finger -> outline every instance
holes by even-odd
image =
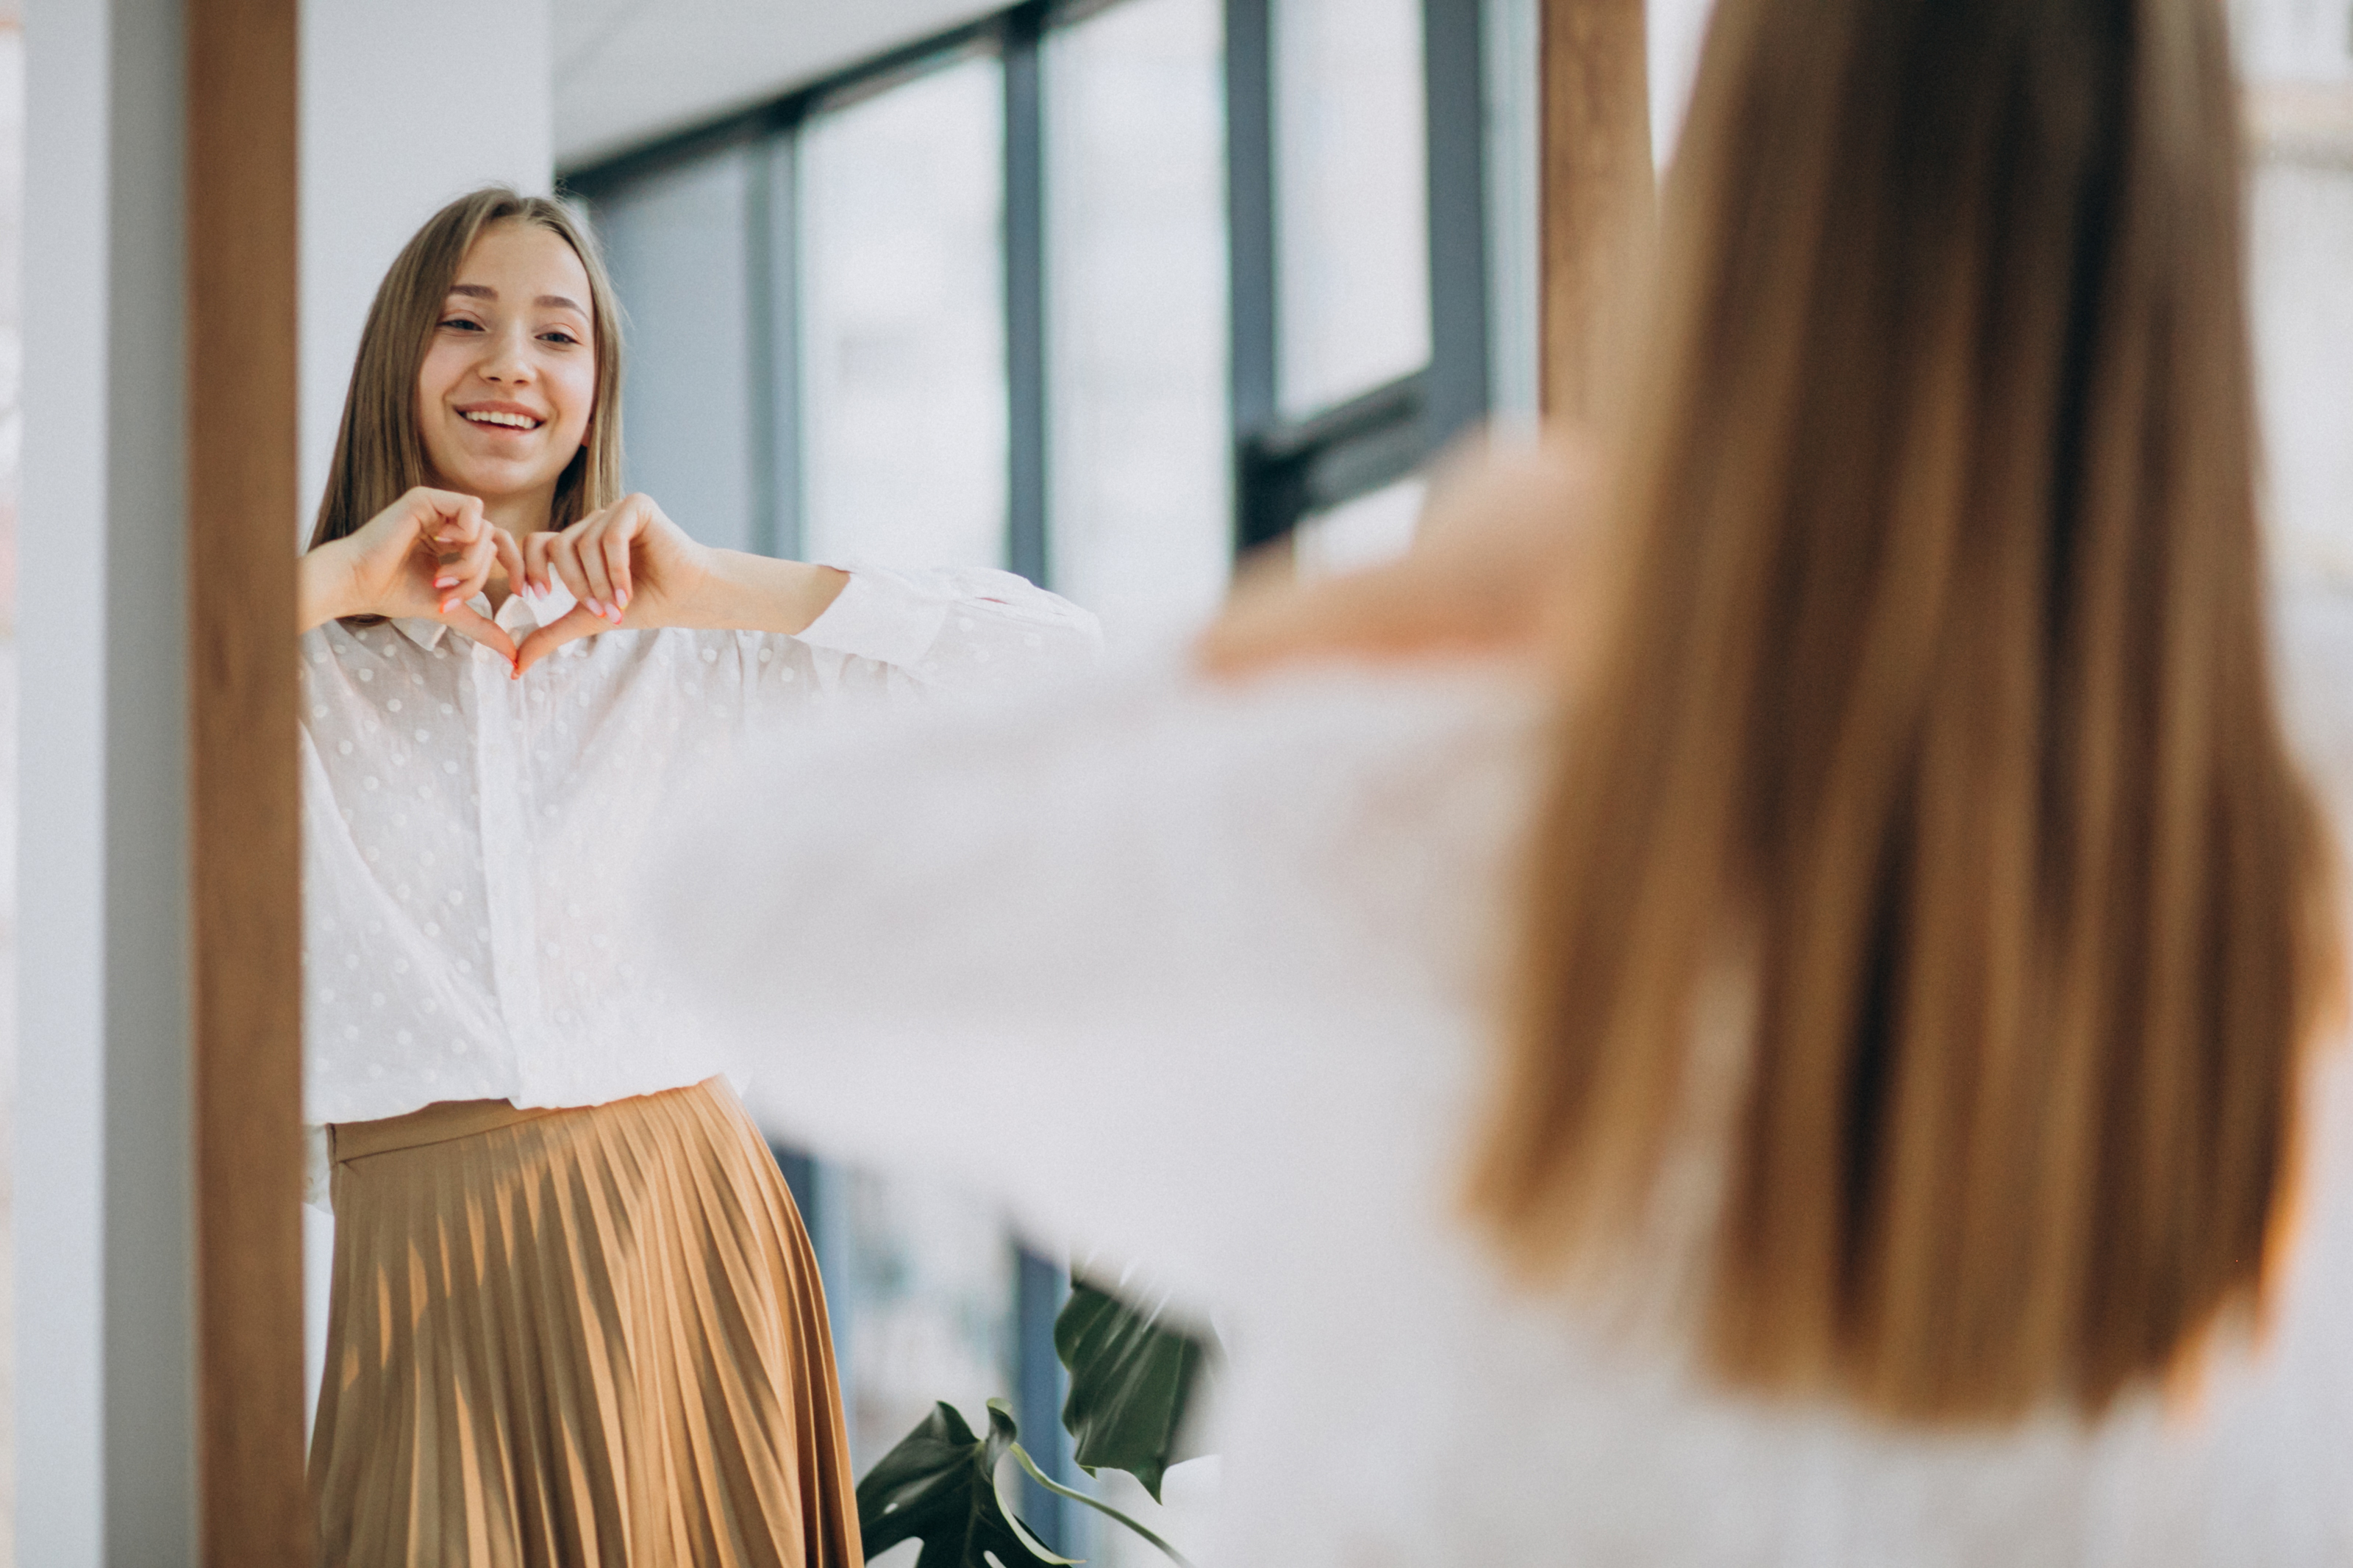
[[[518,653],[507,633],[494,622],[469,606],[462,605],[439,618],[455,631],[478,644],[490,648],[512,664]]]
[[[446,616],[485,589],[497,556],[493,541],[486,535],[467,550],[456,569],[459,580],[442,598],[439,605],[440,613]]]
[[[433,586],[444,604],[452,599],[461,602],[480,591],[487,580],[486,563],[495,559],[494,547],[487,536],[466,545],[451,548],[438,556]]]
[[[491,542],[496,560],[503,570],[512,589],[520,591],[527,585],[522,554],[512,535],[501,526],[491,529]]]
[[[553,576],[548,562],[554,536],[545,532],[533,532],[522,541],[527,578],[534,592],[543,594],[548,591]]]
[[[572,535],[568,532],[553,537],[547,551],[547,563],[575,599],[585,602],[593,596],[586,575],[583,572]]]
[[[479,497],[455,492],[421,488],[410,493],[421,510],[420,525],[437,544],[448,545],[471,544],[485,525],[483,505]]]
[[[610,620],[619,625],[632,594],[630,565],[634,542],[646,525],[642,508],[628,507],[614,525],[606,529],[599,542],[607,576],[614,587]]]
[[[602,536],[610,530],[611,519],[601,518],[595,521],[582,523],[571,535],[573,553],[579,562],[591,590],[583,596],[594,612],[608,621],[614,618],[611,608],[615,601],[615,592],[602,544]]]
[[[554,622],[536,629],[527,636],[515,657],[515,675],[518,679],[534,664],[565,644],[606,629],[606,624],[584,605],[578,605]]]

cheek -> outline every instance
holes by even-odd
[[[575,435],[586,433],[594,409],[596,379],[594,366],[567,365],[550,379],[552,386],[560,384],[562,391],[557,405],[561,411],[559,417],[562,426]]]

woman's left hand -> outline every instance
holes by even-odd
[[[578,602],[562,617],[530,633],[519,647],[514,667],[517,678],[553,650],[581,637],[618,628],[649,628],[694,623],[693,606],[703,595],[712,574],[713,551],[690,538],[648,496],[635,492],[559,531],[533,533],[522,541],[526,592],[543,593],[560,580]]]

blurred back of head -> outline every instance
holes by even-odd
[[[2284,1212],[2301,1050],[2337,973],[2323,830],[2284,748],[2267,673],[2241,258],[2241,144],[2221,12],[2213,0],[1722,0],[1663,215],[1662,290],[1619,447],[1617,561],[1603,653],[1562,728],[1546,809],[1535,834],[1513,1038],[1472,1200],[1531,1268],[1577,1275],[1632,1244],[1699,1083],[1691,1000],[1727,952],[1754,984],[1700,1321],[1717,1373],[1767,1393],[1837,1394],[1900,1419],[1997,1418],[2060,1401],[2088,1411],[2179,1362],[2231,1307],[2254,1303]]]

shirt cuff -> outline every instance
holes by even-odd
[[[797,636],[803,643],[891,665],[913,668],[930,651],[944,623],[951,605],[938,595],[927,593],[897,573],[861,564],[837,567],[850,574],[849,582],[828,607]]]

